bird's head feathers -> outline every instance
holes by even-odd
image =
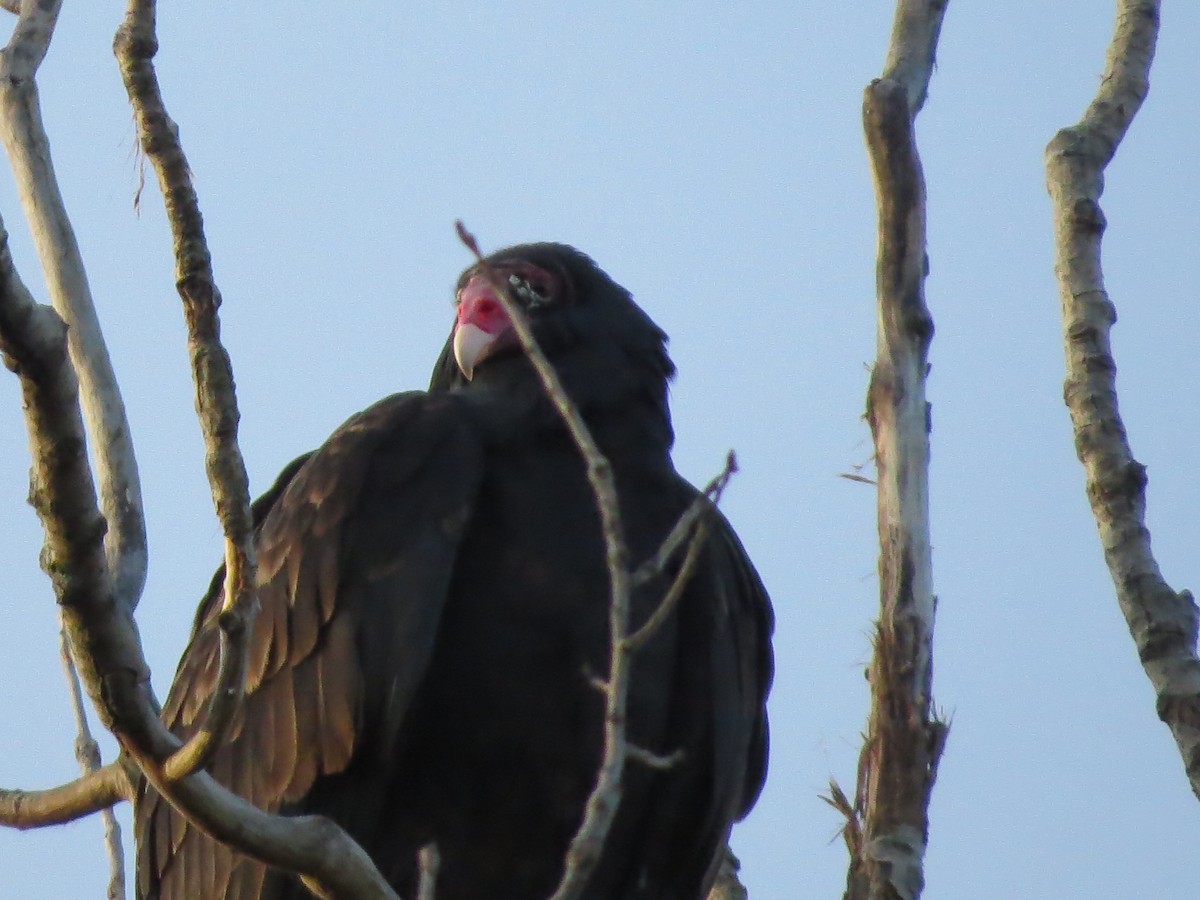
[[[590,257],[571,246],[555,243],[534,243],[503,249],[464,271],[455,286],[456,312],[454,327],[434,371],[430,390],[477,389],[519,391],[542,391],[495,293],[497,285],[503,286],[525,313],[537,342],[558,373],[575,402],[584,408],[626,402],[637,397],[650,399],[666,417],[666,386],[675,371],[666,351],[667,336],[634,302],[629,292],[609,277]]]

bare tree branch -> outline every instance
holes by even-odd
[[[28,204],[47,204],[42,252],[53,294],[67,298],[60,317],[34,303],[17,276],[0,226],[0,350],[21,379],[35,459],[31,496],[46,529],[45,563],[63,608],[64,640],[77,652],[82,678],[105,723],[156,790],[199,828],[266,863],[296,870],[319,896],[395,897],[365,853],[331,822],[315,816],[287,820],[254,809],[196,771],[220,743],[239,702],[245,661],[244,640],[253,599],[254,563],[247,480],[236,442],[237,414],[231,368],[218,336],[220,295],[214,284],[198,206],[174,125],[163,107],[151,61],[156,48],[153,1],[132,0],[114,45],[135,111],[143,148],[155,165],[175,240],[177,283],[187,318],[190,352],[214,498],[226,535],[226,585],[220,620],[222,642],[219,683],[199,734],[184,749],[159,721],[131,611],[144,579],[145,545],[140,513],[132,452],[120,457],[129,437],[95,320],[78,252],[49,168],[49,151],[38,115],[33,75],[49,44],[60,3],[23,4],[14,39],[4,58],[14,169],[29,182]],[[600,509],[614,597],[610,617],[614,652],[606,686],[606,761],[577,840],[596,862],[619,797],[620,775],[627,755],[659,767],[672,764],[625,744],[624,705],[634,641],[627,640],[630,576],[611,471],[542,356],[539,371],[584,457]],[[51,821],[45,802],[54,801],[57,816],[77,814],[129,789],[125,772],[114,767],[37,797],[10,791],[14,821],[27,821],[34,807],[43,821]],[[97,432],[105,510],[113,524],[107,539],[87,461],[77,387],[65,347],[82,332],[74,366],[83,374],[85,402],[99,397]],[[526,328],[522,336],[536,365],[539,357]],[[569,867],[581,888],[590,869]],[[681,592],[690,565],[686,562],[672,590]],[[436,859],[423,860],[423,871],[435,871]],[[700,540],[694,537],[688,556],[694,559]],[[519,334],[524,323],[510,310]]]
[[[174,781],[164,778],[159,761],[178,751],[179,743],[158,719],[137,632],[129,608],[113,595],[102,544],[103,520],[98,510],[84,449],[83,427],[66,348],[65,327],[53,310],[35,304],[14,270],[5,233],[0,229],[0,348],[8,365],[20,375],[34,459],[31,496],[47,534],[42,560],[56,590],[84,683],[104,723],[163,796],[199,827],[221,840],[232,841],[262,862],[295,870],[315,881],[322,896],[396,897],[363,851],[330,821],[313,817],[286,819],[261,812],[224,789],[205,774]],[[102,808],[124,794],[108,779],[114,777],[113,766],[57,790],[27,794],[12,791],[1,795],[0,819],[11,824],[39,825],[56,823]]]
[[[862,755],[854,812],[861,839],[847,844],[852,849],[846,896],[852,900],[915,900],[924,888],[923,859],[928,837],[928,803],[946,730],[937,719],[932,706],[932,646],[935,606],[930,549],[928,496],[929,410],[925,397],[928,350],[934,327],[922,293],[926,271],[924,182],[913,133],[914,118],[926,95],[946,0],[899,0],[884,76],[867,87],[862,112],[876,192],[878,217],[877,274],[879,345],[867,398],[867,415],[874,441],[877,470],[881,608],[873,658],[869,669],[872,703]]]
[[[43,562],[61,602],[65,629],[79,637],[77,605],[115,608],[102,547],[104,522],[98,511],[86,458],[83,426],[76,397],[76,384],[67,358],[65,325],[53,309],[36,303],[15,270],[5,228],[0,220],[0,349],[6,366],[20,377],[34,463],[31,472],[30,500],[47,528]],[[0,791],[0,822],[17,827],[32,827],[67,821],[109,806],[124,794],[110,768],[58,788],[40,792]],[[94,641],[121,658],[115,668],[122,676],[145,677],[144,664],[124,667],[130,634],[109,627],[98,631]],[[100,700],[105,677],[86,657],[85,682],[107,725],[112,720]],[[125,677],[114,678],[114,686],[124,681]]]
[[[154,0],[130,0],[125,19],[114,40],[114,49],[135,115],[142,148],[153,164],[163,196],[174,241],[177,288],[183,303],[188,333],[188,348],[196,389],[196,403],[206,447],[206,466],[214,502],[225,536],[225,591],[219,622],[221,634],[218,680],[201,726],[182,752],[166,765],[167,778],[176,779],[202,768],[219,747],[241,701],[246,661],[245,639],[253,613],[255,562],[248,479],[237,441],[238,415],[231,362],[220,341],[219,307],[222,299],[214,281],[202,219],[186,158],[178,139],[178,129],[165,110],[152,61],[157,48]]]
[[[267,814],[226,790],[203,772],[175,782],[165,779],[154,757],[165,757],[178,748],[180,743],[156,720],[147,723],[145,738],[154,756],[143,752],[131,742],[123,742],[152,784],[187,817],[212,836],[242,850],[262,862],[297,872],[317,897],[400,899],[382,878],[367,854],[330,820],[314,816],[287,818]],[[0,823],[21,828],[41,827],[70,821],[129,797],[128,775],[115,763],[67,785],[47,791],[0,791]]]
[[[351,898],[367,900],[400,900],[363,849],[332,821],[320,816],[283,817],[266,813],[221,786],[205,772],[197,773],[177,781],[168,779],[156,760],[170,757],[180,744],[156,718],[151,724],[153,731],[142,746],[126,744],[126,748],[155,789],[182,815],[212,837],[234,847],[261,862],[297,873],[316,896],[323,898]]]
[[[102,542],[104,523],[99,513],[86,460],[83,427],[75,392],[76,387],[67,358],[65,324],[51,308],[36,304],[14,268],[6,232],[0,222],[0,348],[6,365],[20,376],[34,459],[29,497],[47,529],[43,563],[54,584],[62,606],[64,625],[78,642],[83,636],[78,607],[106,610],[121,618],[110,589]],[[68,821],[109,806],[128,793],[128,781],[118,767],[110,766],[61,787],[43,791],[0,791],[0,822],[17,827],[36,827]],[[115,720],[100,698],[110,684],[116,701],[123,705],[122,691],[148,677],[143,663],[128,664],[130,643],[140,658],[136,635],[121,628],[133,620],[96,629],[88,641],[118,658],[114,666],[100,669],[85,652],[84,677],[90,693],[107,725]]]
[[[664,568],[673,553],[667,553],[666,548],[693,510],[703,504],[696,518],[692,520],[694,527],[683,561],[663,598],[648,619],[635,631],[627,636],[627,643],[631,652],[636,652],[659,630],[673,612],[694,572],[709,532],[709,518],[726,486],[737,468],[735,454],[731,451],[727,454],[726,465],[722,472],[712,480],[701,495],[681,517],[658,551],[648,562],[661,560]],[[644,564],[638,568],[638,572],[654,572]]]
[[[47,533],[42,563],[53,583],[82,680],[103,722],[153,785],[181,813],[217,839],[232,842],[261,862],[297,871],[320,896],[397,898],[365,853],[335,824],[319,817],[283,818],[259,811],[202,774],[172,781],[161,762],[179,751],[179,742],[159,720],[131,607],[117,596],[102,543],[106,525],[99,511],[85,449],[84,431],[73,370],[68,360],[66,326],[54,311],[35,303],[14,269],[6,232],[0,222],[0,354],[20,379],[33,459],[30,495]],[[126,791],[114,787],[112,767],[62,788],[35,794],[8,792],[0,796],[0,814],[16,824],[41,824],[63,820],[107,805]],[[29,37],[8,59],[10,78],[29,77],[45,50],[58,4],[51,2],[45,12],[20,18],[17,31]],[[206,370],[200,384],[207,385],[229,367],[215,335],[215,318],[200,310],[192,333],[208,331],[192,341],[196,368]],[[230,578],[226,606],[246,595],[251,576],[244,565]],[[200,286],[197,304],[215,310],[217,295]],[[226,526],[239,515],[218,504]],[[185,265],[180,290],[195,288]],[[135,29],[130,42],[136,51],[146,33]],[[218,426],[229,425],[229,414],[214,413]],[[132,54],[134,76],[146,77]],[[179,192],[166,192],[173,201]]]
[[[102,542],[104,530],[86,457],[84,430],[66,346],[66,327],[53,309],[35,303],[14,268],[7,233],[0,222],[0,348],[6,365],[20,377],[32,457],[30,501],[41,518],[46,536],[41,560],[59,599],[64,627],[76,654],[80,676],[106,727],[118,736],[146,734],[146,718],[158,725],[137,631],[128,606],[119,602],[113,592]]]
[[[0,231],[0,350],[21,379],[34,454],[32,498],[47,534],[43,559],[62,606],[63,618],[79,657],[80,674],[103,720],[160,793],[191,821],[216,838],[232,843],[262,862],[296,871],[309,879],[320,896],[396,897],[365,853],[335,824],[319,817],[281,818],[258,810],[201,773],[175,782],[165,777],[160,762],[179,750],[179,742],[158,719],[138,636],[129,609],[112,595],[101,539],[103,528],[85,458],[82,422],[67,357],[64,327],[53,310],[34,304],[13,270],[6,234]],[[16,791],[3,795],[13,814],[3,820],[29,820],[31,804],[36,801],[37,824],[50,824],[95,810],[121,795],[117,790],[96,800],[95,775],[58,790],[28,796]]]
[[[120,765],[114,763],[90,773],[64,785],[45,790],[33,791],[0,789],[0,825],[22,829],[38,828],[66,823],[108,808],[130,797],[131,791],[128,779]]]
[[[138,471],[124,406],[100,328],[78,245],[57,185],[48,142],[41,119],[35,73],[50,41],[60,3],[44,4],[26,3],[10,43],[0,55],[0,108],[4,122],[0,130],[45,276],[52,304],[67,325],[71,356],[80,384],[85,416],[92,437],[103,513],[108,524],[105,546],[118,597],[133,608],[139,600],[147,572],[147,545]]]
[[[14,268],[6,232],[0,222],[0,348],[7,366],[20,377],[33,461],[29,499],[42,520],[47,538],[41,559],[62,606],[63,621],[74,646],[81,651],[78,662],[82,680],[106,727],[115,728],[148,676],[131,616],[117,610],[102,544],[105,525],[95,499],[73,373],[66,354],[66,326],[52,309],[35,303]],[[98,649],[101,661],[92,659]]]
[[[147,548],[137,469],[123,404],[100,330],[80,252],[59,191],[41,118],[35,75],[52,38],[60,3],[25,3],[10,42],[0,54],[0,113],[3,117],[2,135],[26,216],[40,258],[54,308],[65,325],[72,362],[79,377],[101,481],[102,506],[107,527],[103,537],[109,571],[117,573],[113,587],[118,600],[132,609],[139,599],[147,569]],[[100,769],[100,752],[90,734],[66,627],[64,623],[61,653],[77,724],[76,754],[85,778]],[[99,779],[90,786],[97,788],[91,799],[100,802],[111,874],[108,893],[111,900],[124,898],[124,860],[119,827],[102,791],[111,785]],[[80,793],[41,794],[45,804],[71,803]],[[19,305],[26,298],[12,298]]]
[[[1166,582],[1153,555],[1145,519],[1146,468],[1133,457],[1118,405],[1115,364],[1109,334],[1117,312],[1104,286],[1100,245],[1106,222],[1099,204],[1105,170],[1146,96],[1159,25],[1160,3],[1155,0],[1121,0],[1101,87],[1079,123],[1058,132],[1046,149],[1047,180],[1055,221],[1056,269],[1062,306],[1067,375],[1063,393],[1073,424],[1077,454],[1085,469],[1087,493],[1119,601],[1145,671],[1155,689],[1158,716],[1169,726],[1179,749],[1193,792],[1200,798],[1200,660],[1196,657],[1198,611],[1190,591],[1174,591]]]
[[[68,686],[77,733],[75,748],[76,759],[85,777],[101,769],[101,757],[99,748],[90,732],[84,700],[72,656],[70,643],[65,628],[60,628],[60,656]],[[107,891],[107,900],[125,900],[125,874],[124,855],[119,824],[111,808],[106,807],[99,810],[104,829],[106,851],[110,867],[110,879]],[[126,785],[128,779],[122,778]]]
[[[712,479],[702,492],[678,520],[655,554],[638,566],[632,575],[634,587],[647,583],[660,575],[691,534],[697,521],[718,502],[730,478],[738,470],[736,456],[732,450],[727,454],[726,462],[722,472]]]
[[[48,49],[61,6],[62,0],[46,0],[40,3],[26,3],[11,11],[19,16],[9,43],[3,52],[3,65],[7,77],[20,82],[31,82]]]
[[[214,283],[201,215],[176,127],[165,111],[152,62],[157,47],[154,0],[130,0],[125,19],[114,40],[114,49],[136,118],[142,148],[155,166],[174,239],[177,287],[184,305],[198,409],[206,444],[206,465],[217,511],[226,536],[225,591],[220,617],[221,659],[217,685],[200,731],[181,753],[177,741],[142,704],[138,732],[117,736],[154,788],[181,814],[216,839],[229,843],[262,862],[297,872],[317,896],[396,897],[365,852],[336,824],[319,816],[287,818],[264,813],[231,793],[203,773],[186,774],[201,766],[221,741],[242,697],[246,635],[253,610],[255,560],[247,478],[236,440],[237,412],[230,361],[220,341],[217,311],[222,299]]]
[[[117,597],[132,608],[138,600],[146,574],[146,543],[137,470],[123,405],[100,332],[79,250],[54,177],[48,142],[41,121],[35,75],[48,47],[59,11],[59,3],[37,4],[24,4],[10,43],[0,54],[0,106],[4,122],[0,129],[56,311],[65,323],[73,364],[81,379],[96,450],[107,528],[104,539],[110,570],[118,572]],[[78,730],[75,752],[86,778],[62,791],[41,793],[40,800],[48,812],[62,802],[61,814],[71,813],[70,804],[83,800],[100,804],[111,873],[108,895],[115,900],[124,896],[124,861],[118,823],[108,807],[112,778],[86,780],[100,768],[100,753],[90,733],[64,625],[62,655]]]
[[[898,0],[887,54],[881,79],[895,82],[904,88],[910,117],[914,118],[924,105],[935,62],[937,43],[948,0]]]

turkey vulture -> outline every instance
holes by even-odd
[[[512,247],[467,270],[458,281],[456,322],[427,390],[392,395],[349,419],[318,450],[292,463],[256,506],[260,609],[250,636],[245,700],[209,770],[217,780],[269,812],[323,814],[337,821],[363,846],[402,897],[414,896],[419,848],[433,842],[441,852],[437,897],[536,900],[553,892],[601,759],[603,699],[591,679],[607,671],[609,588],[598,514],[580,456],[517,341],[492,285],[504,278],[614,471],[631,560],[648,559],[698,492],[673,470],[667,385],[674,372],[663,333],[589,257],[563,244]],[[772,613],[765,590],[731,527],[714,508],[708,537],[681,603],[634,659],[628,711],[629,739],[639,747],[677,760],[664,771],[630,760],[621,805],[585,894],[591,900],[699,900],[708,889],[732,824],[753,805],[765,777]],[[264,866],[209,839],[143,784],[135,807],[140,898],[296,898],[309,896],[296,877]],[[180,738],[194,730],[216,680],[222,574],[218,572],[201,607],[162,715]],[[669,570],[634,592],[630,611],[635,626],[651,615],[675,572]]]

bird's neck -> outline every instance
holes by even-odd
[[[643,455],[660,454],[667,459],[674,437],[669,415],[666,379],[655,369],[632,362],[619,367],[606,366],[607,377],[597,377],[585,358],[568,358],[556,366],[556,372],[574,408],[582,417],[598,447],[609,457],[619,458],[635,451]],[[551,401],[540,379],[526,358],[507,359],[502,366],[481,367],[475,380],[463,393],[489,422],[488,429],[500,440],[517,430],[527,434],[536,431],[566,429],[561,414]]]

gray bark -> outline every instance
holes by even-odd
[[[916,900],[924,886],[923,860],[928,837],[927,809],[947,728],[934,713],[932,695],[932,647],[935,609],[929,527],[929,412],[925,388],[933,323],[923,296],[926,271],[924,182],[913,132],[914,119],[926,95],[946,0],[899,0],[883,77],[866,88],[863,111],[866,140],[874,177],[878,216],[877,269],[878,346],[867,398],[867,415],[875,447],[881,608],[870,669],[871,707],[853,807],[830,800],[850,815],[844,832],[851,855],[846,894],[847,900]]]
[[[1101,239],[1107,222],[1099,205],[1105,170],[1146,96],[1159,23],[1158,0],[1121,0],[1101,87],[1079,123],[1058,132],[1046,149],[1047,182],[1053,205],[1057,276],[1062,304],[1067,375],[1063,393],[1073,424],[1076,450],[1086,472],[1086,489],[1118,600],[1145,671],[1155,690],[1158,716],[1169,726],[1178,746],[1193,792],[1200,798],[1200,660],[1196,657],[1198,610],[1190,592],[1173,590],[1162,576],[1152,552],[1145,517],[1146,468],[1134,458],[1118,406],[1115,365],[1109,336],[1117,311],[1105,288],[1101,260]]]

